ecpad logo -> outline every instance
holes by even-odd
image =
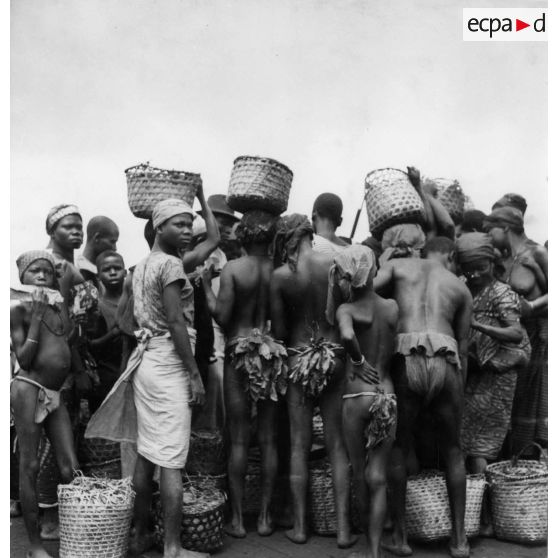
[[[547,21],[548,15],[546,9],[538,8],[463,8],[463,40],[468,41],[547,41]]]

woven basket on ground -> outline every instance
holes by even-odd
[[[101,438],[88,438],[82,437],[79,444],[78,457],[78,461],[81,463],[94,464],[103,464],[109,461],[120,459],[120,443]],[[86,429],[84,424],[83,431]]]
[[[223,547],[224,543],[224,510],[225,496],[220,490],[212,491],[208,489],[201,491],[191,485],[184,488],[183,505],[182,510],[181,543],[183,548],[200,552],[213,552]],[[154,514],[155,526],[155,544],[162,552],[164,544],[164,529],[162,509],[160,498],[155,498]]]
[[[60,536],[59,558],[123,558],[127,555],[129,532],[131,523],[135,493],[132,489],[130,479],[119,480],[97,479],[86,477],[78,477],[67,485],[60,485],[58,489]]]
[[[57,502],[57,489],[58,485],[61,481],[60,473],[58,467],[54,451],[48,438],[43,434],[41,437],[39,453],[39,472],[37,476],[37,493],[39,505],[43,507],[54,506]]]
[[[518,458],[524,450],[533,444],[529,444],[512,460],[492,464],[487,467],[487,476],[489,483],[490,502],[494,529],[497,538],[511,541],[527,543],[542,543],[547,540],[548,532],[548,473],[547,464],[541,461],[522,460]],[[538,446],[543,456],[543,450]]]
[[[225,472],[219,475],[189,474],[183,471],[182,479],[184,485],[191,485],[200,491],[207,490],[219,490],[225,493],[227,492],[227,476]]]
[[[186,470],[188,474],[220,475],[226,471],[226,458],[225,447],[222,434],[218,431],[193,431],[191,434]]]
[[[408,479],[406,501],[406,527],[409,538],[425,541],[434,541],[451,537],[451,520],[449,502],[444,474],[436,471],[425,471]],[[484,475],[467,475],[465,521],[465,532],[468,537],[475,537],[479,534],[482,501],[486,483]]]
[[[365,198],[369,222],[370,232],[377,237],[387,228],[400,223],[415,223],[422,224],[425,219],[425,212],[424,205],[419,195],[409,180],[407,173],[397,169],[385,168],[372,171],[365,177]]]
[[[255,209],[263,210],[276,215],[283,213],[287,208],[293,174],[291,170],[283,164],[273,159],[254,156],[242,156],[235,159],[230,180],[227,201],[231,208],[240,212],[244,212]]]
[[[314,532],[321,535],[331,535],[336,533],[337,529],[337,522],[333,484],[332,472],[330,464],[325,460],[321,460],[310,464],[309,475],[309,512],[310,524]]]
[[[438,194],[438,199],[448,212],[456,224],[461,222],[465,208],[465,195],[458,181],[455,181]]]
[[[171,198],[183,199],[189,206],[192,206],[199,187],[202,182],[200,175],[182,171],[161,169],[153,167],[148,163],[144,163],[125,169],[128,191],[128,203],[131,211],[137,217],[149,219],[156,204],[160,201]]]
[[[110,479],[119,479],[122,477],[121,464],[120,458],[100,463],[86,464],[82,464],[82,469],[85,474],[91,477]]]

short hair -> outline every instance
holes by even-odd
[[[105,250],[98,255],[95,261],[97,268],[98,269],[99,269],[104,260],[105,260],[111,257],[120,259],[122,263],[123,267],[124,265],[124,260],[121,254],[120,254],[115,251],[111,250]]]
[[[97,233],[104,234],[109,230],[114,228],[119,231],[117,224],[111,219],[105,216],[95,216],[89,220],[86,229],[87,237],[89,238],[93,236]]]
[[[343,204],[341,198],[335,194],[331,193],[323,193],[318,196],[315,201],[313,207],[313,213],[316,212],[319,216],[330,220],[337,226],[341,225],[341,220],[343,209]]]
[[[461,231],[465,233],[466,232],[483,232],[483,223],[486,218],[486,214],[478,209],[472,209],[464,212],[463,217],[461,224]]]
[[[150,248],[152,248],[154,244],[156,236],[156,232],[153,226],[153,222],[150,218],[146,223],[144,229],[144,237],[148,244]]]
[[[456,251],[456,246],[454,242],[446,237],[437,236],[428,240],[425,245],[423,251],[425,255],[433,253],[449,254]]]

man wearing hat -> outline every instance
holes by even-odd
[[[217,221],[221,238],[219,246],[223,251],[228,261],[235,258],[240,257],[240,246],[234,234],[234,230],[240,219],[226,202],[226,195],[222,194],[216,194],[208,197],[207,202]]]

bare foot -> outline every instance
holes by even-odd
[[[209,558],[210,555],[206,553],[202,553],[181,548],[180,548],[175,551],[167,551],[163,554],[163,558]]]
[[[458,546],[449,545],[449,551],[452,558],[469,558],[470,554],[470,548],[468,542],[466,542]]]
[[[41,539],[46,540],[59,540],[60,536],[59,535],[59,524],[42,524],[40,534]]]
[[[338,548],[342,549],[346,549],[351,547],[358,541],[359,537],[350,533],[346,535],[342,535],[338,534],[337,539],[337,544]]]
[[[235,538],[246,538],[246,530],[242,524],[237,524],[232,522],[224,526],[224,531],[229,535]]]
[[[307,537],[306,533],[301,530],[299,531],[298,532],[295,528],[285,531],[285,535],[288,539],[297,544],[305,544],[307,541]]]
[[[146,533],[142,535],[137,535],[134,531],[134,534],[130,537],[129,542],[129,553],[132,555],[138,555],[142,554],[147,551],[154,546],[154,535],[151,533]]]
[[[29,550],[26,554],[26,558],[54,558],[42,547],[37,547]]]
[[[274,531],[274,526],[273,521],[269,513],[265,514],[261,514],[258,518],[257,527],[257,531],[260,536],[270,536]]]
[[[402,543],[396,543],[392,542],[381,542],[381,548],[397,556],[404,557],[412,555],[412,550],[408,544]]]

